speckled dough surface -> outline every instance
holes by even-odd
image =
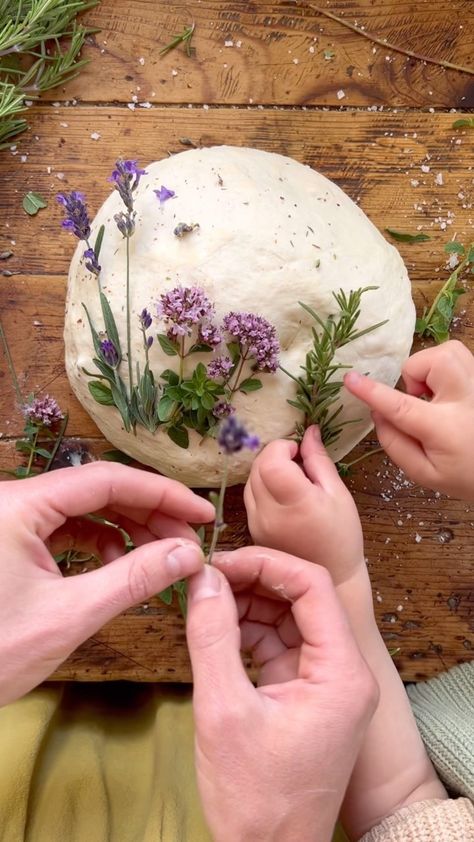
[[[360,329],[388,318],[388,324],[340,350],[336,359],[393,386],[411,347],[415,318],[409,279],[400,255],[382,236],[360,209],[336,185],[312,169],[286,157],[246,148],[216,147],[184,152],[148,166],[136,193],[137,227],[130,243],[133,358],[141,360],[143,353],[137,315],[145,306],[154,311],[160,293],[177,285],[202,287],[215,305],[219,319],[231,310],[252,311],[275,323],[282,346],[281,363],[296,374],[311,343],[311,321],[298,304],[299,299],[314,308],[323,319],[336,310],[332,292],[374,285],[380,288],[363,296]],[[140,461],[194,487],[216,486],[222,471],[217,443],[191,432],[189,450],[180,449],[160,430],[154,435],[138,427],[136,436],[125,432],[116,408],[99,406],[90,395],[83,368],[93,371],[93,345],[82,302],[86,304],[97,328],[103,329],[96,278],[82,264],[83,243],[77,248],[70,267],[65,324],[66,368],[74,393],[111,443]],[[294,383],[280,371],[275,375],[262,374],[263,390],[246,395],[238,394],[234,400],[239,416],[264,444],[291,433],[300,415],[286,401],[294,395]],[[100,209],[92,225],[92,241],[102,223],[107,226],[100,257],[102,288],[109,300],[118,325],[122,346],[126,348],[125,281],[125,243],[112,218],[122,207],[118,192],[113,192]],[[330,452],[334,459],[341,459],[372,427],[369,411],[343,390],[343,419],[360,419],[359,423],[348,425]],[[246,480],[254,454],[243,452],[232,459],[231,482],[235,484]],[[151,366],[156,374],[173,364],[155,341],[150,353]],[[199,223],[200,228],[181,240],[174,236],[174,229],[180,222]],[[154,191],[163,185],[175,191],[177,197],[160,206]],[[187,360],[195,367],[199,354]],[[200,356],[204,362],[211,360],[210,354]],[[126,365],[122,365],[122,376],[126,382]]]

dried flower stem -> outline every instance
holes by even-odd
[[[286,5],[290,4],[306,7],[332,20],[364,37],[371,42],[377,44],[383,48],[392,50],[413,59],[445,68],[469,74],[474,76],[474,67],[468,67],[456,64],[442,59],[438,59],[415,52],[402,47],[367,31],[337,15],[330,10],[304,0],[285,0],[280,5]]]
[[[0,339],[2,343],[5,355],[12,380],[19,407],[23,404],[24,400],[20,389],[18,380],[11,355],[9,347],[1,320],[0,321]]]
[[[226,454],[224,458],[224,467],[222,480],[216,506],[216,516],[214,524],[212,538],[208,556],[206,560],[208,564],[212,564],[212,560],[220,534],[226,526],[223,519],[224,509],[224,502],[228,479],[229,463],[229,458]]]
[[[130,235],[126,235],[126,297],[127,319],[127,350],[128,364],[129,386],[129,395],[131,396],[133,388],[133,370],[132,363],[131,340],[131,322],[130,299]]]

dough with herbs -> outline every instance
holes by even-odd
[[[143,348],[138,315],[146,306],[154,316],[159,295],[177,286],[202,288],[214,304],[218,323],[230,310],[258,313],[275,325],[281,345],[281,365],[297,375],[311,345],[312,320],[299,306],[300,301],[312,307],[323,321],[338,311],[332,293],[372,286],[379,288],[364,294],[357,327],[362,330],[387,318],[387,324],[337,351],[336,359],[393,386],[411,349],[415,318],[408,275],[398,251],[384,239],[364,213],[340,188],[314,170],[286,157],[248,148],[218,147],[186,151],[147,166],[135,195],[136,231],[130,240],[132,357],[143,361]],[[98,329],[103,330],[97,279],[84,265],[84,243],[79,244],[70,267],[65,326],[66,368],[74,393],[108,440],[119,450],[193,487],[215,487],[222,474],[222,459],[217,442],[191,431],[188,450],[178,447],[160,428],[153,434],[138,426],[135,434],[126,432],[116,408],[97,404],[88,390],[89,372],[94,372],[94,350],[83,302]],[[262,390],[234,396],[237,414],[252,434],[258,435],[263,446],[274,439],[291,435],[302,416],[286,401],[295,395],[294,382],[280,370],[273,374],[261,374]],[[116,190],[104,203],[92,223],[92,242],[101,224],[107,226],[100,255],[100,283],[115,316],[122,346],[126,350],[125,241],[114,223],[114,215],[124,208]],[[330,447],[331,456],[338,461],[373,427],[368,409],[343,390],[341,394],[343,409],[340,420],[360,419],[344,428],[337,442]],[[255,454],[245,450],[231,458],[230,483],[245,482]],[[150,367],[157,374],[176,365],[176,357],[166,356],[156,339],[150,350]],[[164,185],[176,195],[161,205],[154,191]],[[185,361],[190,371],[200,359],[207,364],[212,356],[195,354]],[[194,229],[179,238],[174,231],[182,223]],[[165,331],[156,321],[149,335]],[[120,370],[127,383],[127,362]]]

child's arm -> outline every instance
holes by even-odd
[[[411,479],[420,484],[469,501],[474,501],[474,441],[472,433],[474,426],[474,357],[464,345],[457,341],[450,341],[440,346],[422,351],[409,358],[402,371],[407,395],[352,371],[345,376],[345,386],[354,395],[369,405],[381,445],[396,464],[400,466]],[[428,397],[429,402],[419,398]]]
[[[293,462],[297,447],[289,442],[275,442],[267,447],[255,462],[245,492],[245,499],[252,537],[258,544],[278,548],[323,565],[331,572],[360,648],[380,687],[380,702],[369,729],[349,786],[343,809],[343,820],[350,839],[358,839],[386,816],[415,801],[448,797],[430,762],[417,729],[404,688],[377,628],[373,611],[371,589],[364,558],[361,525],[353,499],[339,477],[321,442],[318,431],[312,427],[306,434],[301,450],[303,469]]]

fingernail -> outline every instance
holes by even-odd
[[[190,599],[195,602],[201,600],[214,597],[221,591],[221,579],[217,571],[211,566],[206,564],[202,570],[189,581],[188,592]]]
[[[199,545],[192,542],[183,542],[174,548],[167,556],[165,560],[166,567],[170,575],[174,577],[186,576],[195,572],[200,561],[202,562],[204,557],[201,549]]]
[[[344,382],[350,386],[351,385],[356,386],[361,381],[362,377],[357,371],[353,370],[349,372],[344,376]]]

